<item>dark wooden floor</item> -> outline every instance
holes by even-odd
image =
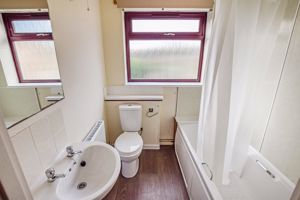
[[[143,150],[143,151],[140,157],[140,165],[139,170],[136,176],[130,179],[126,179],[120,175],[115,185],[111,191],[103,200],[189,200],[188,196],[176,157],[173,146],[161,146],[161,150]]]

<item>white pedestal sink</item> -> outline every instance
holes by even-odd
[[[75,145],[74,149],[83,151],[82,153],[77,155],[72,158],[64,158],[64,160],[69,159],[68,167],[65,170],[66,177],[55,180],[53,183],[43,183],[34,199],[53,200],[55,199],[60,200],[86,200],[101,199],[105,197],[114,185],[119,175],[121,166],[119,154],[113,147],[107,144],[99,142],[93,142],[91,143],[83,143]],[[76,164],[74,165],[72,159],[76,160]]]

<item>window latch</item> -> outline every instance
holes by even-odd
[[[38,37],[44,37],[49,36],[49,34],[39,33],[35,35]]]
[[[169,36],[175,36],[175,33],[165,33],[162,35]]]

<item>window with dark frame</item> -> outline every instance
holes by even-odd
[[[3,13],[2,15],[7,34],[8,41],[10,45],[11,50],[18,77],[20,83],[43,83],[60,82],[60,78],[58,66],[52,33],[52,29],[48,13]]]
[[[127,78],[128,82],[200,82],[203,59],[206,23],[207,14],[200,12],[125,12],[125,28],[126,50]]]

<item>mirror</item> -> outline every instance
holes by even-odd
[[[62,86],[60,79],[58,64],[56,57],[55,47],[52,35],[52,27],[47,9],[30,10],[0,10],[0,100],[0,111],[7,128],[9,128],[48,107],[64,98]]]

